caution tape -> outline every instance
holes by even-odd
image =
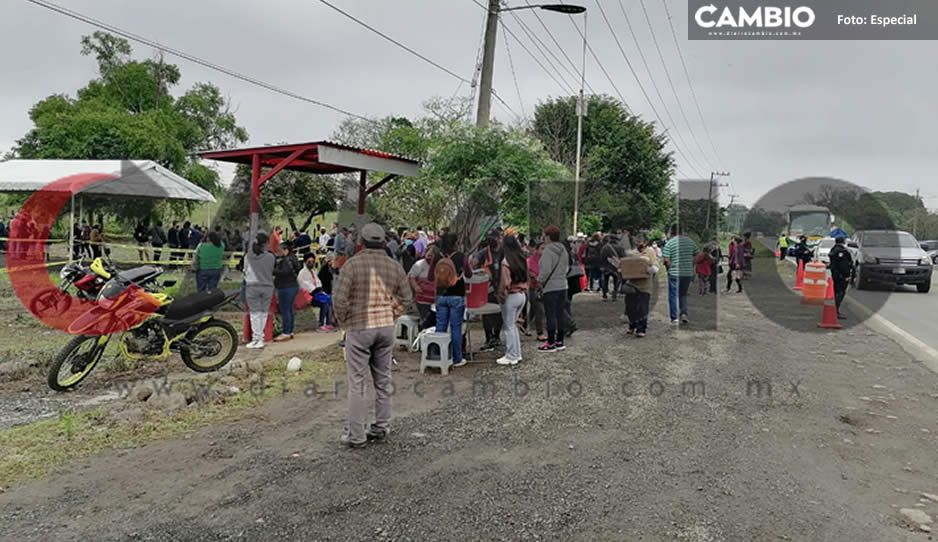
[[[15,266],[15,271],[27,271],[46,268],[56,266],[64,265],[70,263],[67,261],[61,261],[59,262],[51,262],[43,264],[34,264],[22,266]],[[11,271],[7,268],[0,268],[0,275],[7,274]]]

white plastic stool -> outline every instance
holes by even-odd
[[[403,315],[396,320],[394,334],[395,337],[394,342],[394,347],[402,347],[406,349],[411,349],[415,341],[418,331],[419,324],[417,319],[408,315]]]
[[[453,364],[450,334],[441,332],[429,332],[425,331],[420,335],[421,357],[420,371],[424,374],[426,367],[435,367],[441,370],[442,375],[447,375],[449,367]]]

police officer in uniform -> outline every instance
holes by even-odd
[[[841,304],[845,296],[849,281],[854,271],[854,267],[852,257],[845,245],[845,239],[842,235],[835,238],[835,244],[829,253],[831,274],[834,286],[835,301],[838,318],[842,319],[846,318],[840,311]]]

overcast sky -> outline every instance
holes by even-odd
[[[643,0],[665,60],[662,65],[639,0],[621,1],[653,73],[646,72],[617,0],[599,0],[650,98],[684,154],[676,159],[684,176],[706,175],[713,168],[731,171],[730,186],[723,190],[724,203],[731,192],[750,205],[775,185],[804,176],[835,176],[874,190],[922,190],[929,207],[938,208],[938,70],[938,42],[821,42],[687,41],[687,1],[667,0],[695,90],[719,160],[712,149],[693,102],[661,0]],[[157,2],[110,0],[57,0],[63,6],[289,90],[367,116],[418,115],[424,99],[437,95],[469,94],[467,85],[397,48],[315,0],[164,0]],[[6,150],[30,128],[29,106],[51,93],[73,93],[95,75],[94,59],[79,56],[79,38],[95,29],[22,0],[3,0],[0,34],[4,76],[0,78],[0,150]],[[331,0],[335,4],[469,80],[473,74],[485,12],[471,0]],[[199,81],[211,81],[229,95],[254,144],[315,140],[329,137],[342,115],[262,89],[176,58],[183,74],[182,90]],[[520,88],[520,101],[510,72],[503,31],[499,36],[494,87],[514,111],[530,113],[539,101],[565,93],[512,38],[507,39]],[[589,9],[589,42],[632,110],[651,121],[656,119],[593,0],[582,0]],[[568,16],[542,12],[540,16],[569,56],[577,60],[582,42]],[[617,95],[595,61],[590,58],[586,77],[595,91]],[[531,10],[516,14],[546,43],[553,43]],[[514,19],[505,15],[505,22],[545,64]],[[666,66],[690,124],[689,129],[665,75]],[[670,121],[651,83],[654,78],[675,125]],[[513,116],[497,103],[493,114],[509,122]],[[152,56],[154,50],[135,44],[136,56]],[[578,84],[563,70],[570,85]]]

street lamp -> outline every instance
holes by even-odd
[[[538,9],[571,15],[583,13],[588,9],[586,7],[572,4],[540,4],[538,5],[534,5],[500,8],[502,12],[530,9]]]
[[[498,18],[500,13],[504,12],[537,9],[571,15],[585,13],[587,8],[583,6],[572,4],[539,4],[511,7],[500,7],[500,0],[488,0],[488,16],[485,30],[483,56],[479,90],[479,99],[476,120],[477,127],[488,127],[491,110],[492,87]]]

